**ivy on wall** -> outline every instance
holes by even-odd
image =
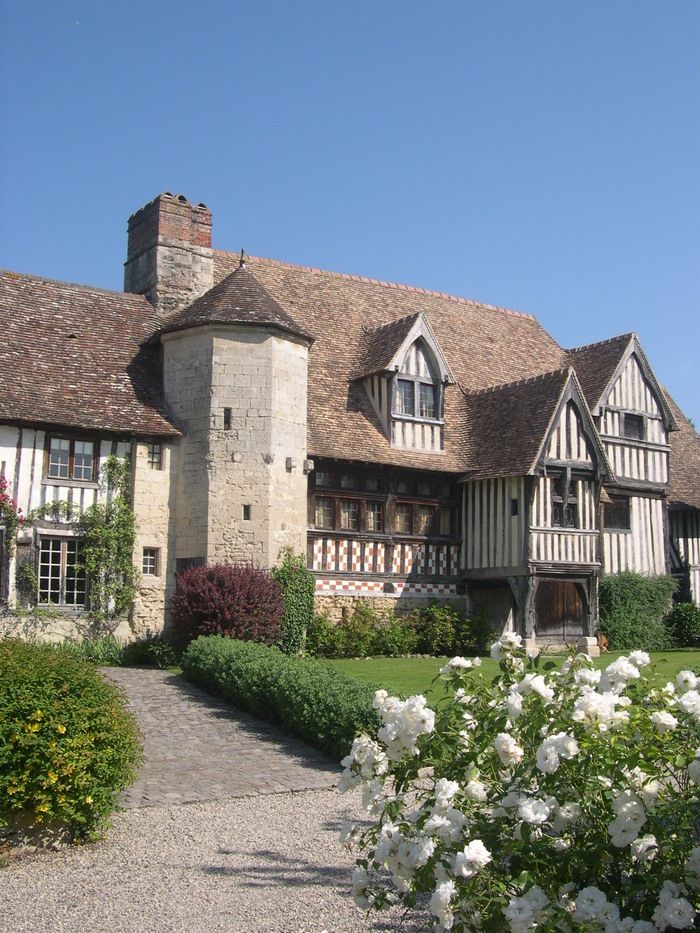
[[[133,603],[139,576],[133,562],[136,527],[129,486],[130,470],[130,459],[110,456],[102,467],[101,478],[107,487],[107,501],[93,504],[82,514],[75,525],[82,542],[79,563],[80,569],[85,572],[88,580],[90,615],[97,621],[109,621],[127,614]]]

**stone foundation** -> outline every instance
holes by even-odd
[[[466,602],[463,596],[431,598],[416,596],[393,596],[388,595],[377,597],[361,597],[350,595],[315,595],[315,609],[317,613],[326,615],[334,622],[339,622],[351,615],[359,604],[365,605],[380,615],[392,612],[399,614],[425,608],[434,602],[438,602],[442,605],[448,605],[461,612],[466,612]]]

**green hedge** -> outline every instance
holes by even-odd
[[[91,666],[51,646],[9,641],[0,643],[0,825],[11,824],[19,817],[39,829],[44,825],[63,825],[73,838],[94,837],[106,825],[108,816],[115,808],[116,795],[133,780],[140,750],[136,724],[125,708],[123,696],[118,688],[105,682]]]
[[[278,649],[255,643],[238,641],[219,636],[203,636],[192,642],[182,656],[183,673],[188,680],[260,718],[279,726],[298,737],[336,757],[345,755],[355,735],[362,731],[374,732],[379,725],[377,713],[371,706],[375,687],[362,683],[328,666],[314,660],[285,655]]]
[[[647,576],[631,572],[624,572],[619,574],[606,576],[600,582],[600,613],[599,630],[607,635],[610,649],[622,650],[639,648],[649,651],[666,649],[672,646],[671,632],[664,620],[670,609],[672,596],[678,585],[671,576]]]

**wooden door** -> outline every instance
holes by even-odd
[[[536,620],[536,634],[538,639],[565,642],[572,641],[583,634],[584,618],[584,606],[578,583],[566,581],[548,581],[539,582],[535,598]]]

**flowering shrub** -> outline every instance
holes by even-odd
[[[92,667],[53,646],[0,641],[0,828],[21,818],[35,829],[55,823],[64,825],[73,838],[93,837],[106,826],[109,815],[115,808],[118,793],[132,782],[140,753],[136,724],[126,709],[123,695],[116,687],[104,681]]]
[[[17,531],[20,525],[24,523],[24,519],[22,515],[22,510],[7,492],[8,486],[7,480],[4,476],[0,475],[0,524],[4,525],[5,529],[8,550],[10,554],[14,552],[15,543]]]
[[[361,850],[353,877],[353,892],[359,906],[378,909],[396,903],[426,906],[436,930],[573,930],[641,932],[691,928],[700,908],[700,678],[688,670],[661,688],[647,673],[650,657],[641,650],[615,660],[601,674],[583,654],[569,659],[560,672],[534,658],[526,665],[520,637],[508,632],[490,648],[502,671],[492,684],[481,677],[479,659],[452,658],[440,671],[447,694],[431,711],[422,696],[400,700],[378,690],[374,702],[382,721],[375,738],[359,735],[344,762],[341,790],[361,786],[364,805],[375,820],[368,828],[348,827],[343,835],[347,847]]]

